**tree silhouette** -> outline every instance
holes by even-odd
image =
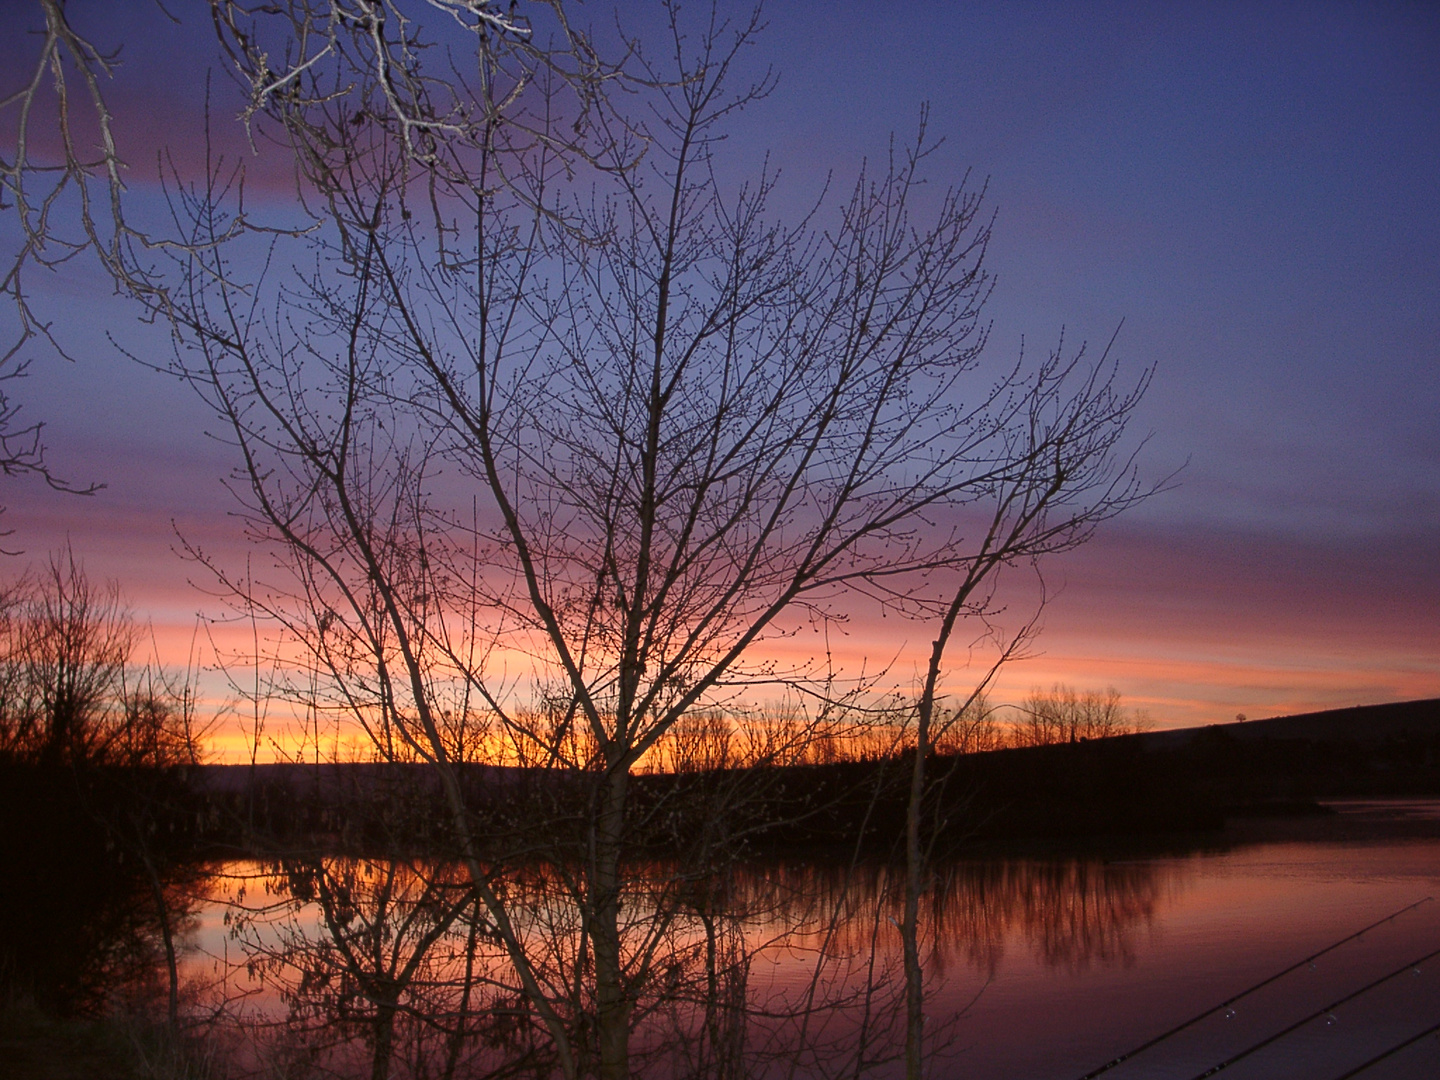
[[[680,900],[712,871],[698,860],[658,891],[626,870],[663,814],[636,811],[631,778],[675,736],[717,753],[724,724],[696,736],[703,717],[742,722],[762,694],[809,723],[833,720],[838,676],[828,660],[780,661],[765,646],[825,630],[859,606],[940,625],[918,709],[914,815],[920,812],[945,646],[958,623],[989,616],[996,571],[1069,547],[1145,494],[1121,442],[1147,377],[1123,386],[1112,358],[1057,351],[995,365],[987,359],[984,186],[925,189],[933,146],[925,130],[861,172],[846,196],[787,222],[771,206],[777,178],[763,168],[741,184],[722,180],[726,123],[767,94],[770,82],[731,89],[759,16],[728,23],[718,6],[690,26],[671,5],[664,43],[626,42],[622,64],[606,66],[560,5],[536,5],[543,29],[482,0],[432,6],[456,19],[426,25],[397,2],[214,3],[218,36],[249,98],[246,124],[292,153],[298,181],[292,221],[260,230],[246,214],[242,172],[216,158],[199,184],[177,176],[169,191],[180,234],[135,294],[176,331],[175,370],[214,408],[238,457],[232,485],[251,538],[278,556],[269,577],[235,576],[197,549],[244,612],[272,623],[280,693],[312,714],[359,727],[384,758],[428,761],[439,775],[458,852],[528,1013],[545,1032],[562,1075],[630,1076],[631,1034],[686,947],[677,925],[699,915]],[[479,828],[462,777],[475,758],[523,762],[561,778],[504,828]],[[507,873],[538,858],[574,918],[557,922],[565,946],[537,954],[521,925],[535,910],[509,893]]]

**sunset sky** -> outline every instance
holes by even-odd
[[[945,139],[931,175],[986,183],[996,222],[987,264],[996,277],[989,348],[997,365],[1064,340],[1102,346],[1123,322],[1116,348],[1128,371],[1157,370],[1136,425],[1152,435],[1141,460],[1152,479],[1180,469],[1174,486],[1046,568],[1052,596],[1034,655],[1006,672],[994,696],[1017,701],[1034,684],[1112,685],[1164,727],[1440,695],[1440,10],[1430,4],[776,3],[750,64],[777,72],[777,90],[736,122],[732,148],[741,167],[768,155],[782,173],[781,205],[806,206],[831,173],[843,189],[866,158],[884,155],[891,135],[908,140],[927,102],[931,135]],[[91,498],[58,495],[32,479],[0,478],[11,576],[68,539],[93,576],[118,579],[137,615],[153,625],[167,661],[183,661],[198,614],[220,611],[203,575],[176,555],[177,532],[242,564],[247,554],[221,480],[233,463],[190,391],[118,355],[107,333],[141,355],[166,350],[165,336],[116,297],[92,259],[30,282],[77,360],[67,364],[35,345],[30,377],[12,391],[30,420],[44,420],[51,464],[65,478],[107,485]],[[206,69],[216,65],[205,7],[190,0],[167,5],[178,27],[152,2],[72,1],[71,15],[100,45],[124,45],[110,97],[136,203],[154,206],[157,148],[193,163],[202,137]],[[841,654],[918,664],[925,628],[857,620]],[[36,21],[34,0],[3,0],[2,93],[10,92],[32,41],[18,31]],[[228,121],[234,102],[218,77],[214,111]],[[579,20],[610,21],[607,4],[583,4]],[[0,244],[13,251],[14,222],[3,217]],[[12,335],[14,311],[4,308],[0,328]],[[624,7],[641,35],[650,23]]]

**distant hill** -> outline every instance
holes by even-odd
[[[1145,733],[1137,737],[1150,749],[1178,748],[1189,744],[1202,733],[1220,733],[1237,740],[1301,740],[1320,743],[1347,743],[1374,744],[1402,738],[1433,739],[1440,736],[1440,697],[1414,701],[1352,707],[1248,721]]]
[[[1440,698],[1129,735],[1074,744],[1012,749],[938,759],[930,773],[937,782],[931,810],[955,844],[1168,834],[1222,828],[1227,818],[1320,813],[1319,799],[1440,796]],[[754,849],[796,853],[852,850],[858,837],[879,854],[891,853],[904,828],[910,767],[902,760],[635,778],[633,790],[637,819],[666,823],[655,831],[656,854],[664,854],[667,838],[717,828],[746,837]],[[448,820],[435,771],[422,764],[322,764],[316,765],[212,766],[192,770],[187,782],[208,808],[210,840],[241,844],[252,833],[278,843],[313,838],[347,848],[381,847],[401,841],[443,846]],[[531,829],[540,821],[584,817],[585,776],[554,771],[468,765],[461,772],[467,802],[485,834]]]
[[[440,793],[440,783],[435,769],[424,762],[406,763],[369,762],[338,763],[330,762],[296,763],[191,765],[186,771],[188,781],[194,790],[216,795],[238,795],[255,788],[288,789],[298,794],[333,799],[370,794],[396,783],[408,790]],[[526,771],[505,766],[466,764],[459,768],[467,783],[505,784],[523,775]]]

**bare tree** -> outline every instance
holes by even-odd
[[[3,641],[3,692],[0,696],[0,750],[9,760],[48,766],[86,766],[112,763],[128,741],[127,726],[140,717],[131,709],[126,682],[139,632],[120,602],[118,586],[93,586],[69,549],[53,556],[43,577],[14,584]]]
[[[715,169],[727,118],[765,95],[768,81],[732,92],[733,70],[759,22],[726,23],[717,10],[689,36],[672,8],[669,46],[658,55],[636,44],[624,78],[630,106],[620,114],[568,25],[558,53],[534,51],[529,28],[481,17],[488,5],[437,4],[469,19],[474,68],[435,71],[423,28],[396,20],[391,4],[356,4],[319,28],[324,6],[216,8],[254,95],[253,122],[272,125],[293,147],[315,229],[234,242],[240,195],[219,167],[204,188],[174,190],[176,212],[189,225],[166,302],[178,336],[176,367],[217,410],[241,459],[234,486],[252,536],[281,555],[276,575],[259,583],[220,574],[241,605],[284,630],[279,652],[310,674],[288,690],[306,706],[349,717],[387,755],[414,755],[437,768],[472,884],[563,1075],[629,1076],[631,1033],[672,949],[680,907],[627,874],[627,853],[654,820],[634,813],[631,778],[673,733],[723,755],[721,734],[703,720],[769,695],[832,697],[835,675],[824,662],[787,664],[765,655],[766,643],[816,633],[858,604],[943,624],[920,705],[915,781],[922,792],[944,646],[960,621],[987,615],[996,571],[1075,544],[1142,493],[1118,443],[1145,383],[1119,388],[1114,364],[1061,353],[994,367],[983,361],[988,226],[980,189],[964,184],[932,197],[922,186],[931,146],[925,133],[859,177],[847,197],[793,224],[774,218],[771,174],[729,187]],[[541,764],[573,781],[581,807],[546,826],[570,831],[553,866],[576,913],[558,973],[527,952],[492,836],[476,834],[459,767],[473,751]],[[278,18],[284,52],[254,44]]]
[[[902,926],[907,988],[906,1075],[913,1080],[920,1078],[924,1056],[923,967],[920,952],[920,896],[927,889],[931,846],[922,835],[927,797],[931,795],[927,765],[934,748],[979,708],[996,673],[1022,650],[1034,633],[1040,612],[1006,636],[991,625],[997,574],[1008,567],[1027,566],[1038,569],[1041,558],[1083,544],[1098,525],[1130,508],[1156,490],[1138,481],[1133,450],[1128,456],[1120,450],[1127,425],[1148,381],[1148,373],[1129,389],[1118,388],[1109,351],[1087,370],[1082,364],[1084,350],[1069,358],[1058,348],[1042,367],[1042,375],[1024,397],[1019,419],[1007,427],[1005,467],[992,475],[982,504],[991,512],[981,538],[955,570],[953,589],[941,612],[916,709],[914,752],[905,839],[906,862],[905,907]],[[936,715],[947,650],[958,625],[977,624],[998,642],[994,661],[978,679],[959,708]]]
[[[1122,707],[1120,693],[1113,686],[1103,690],[1078,691],[1067,685],[1057,683],[1047,692],[1035,687],[1020,708],[1021,718],[1012,734],[1017,745],[1038,746],[1080,742],[1129,734],[1144,730],[1148,722],[1145,714]]]
[[[1007,745],[1007,733],[1001,725],[987,695],[981,693],[959,707],[948,710],[934,726],[938,733],[933,742],[937,754],[950,755],[981,753],[1002,749]]]
[[[144,239],[126,220],[122,197],[124,168],[103,86],[114,75],[118,54],[99,46],[75,27],[62,0],[39,0],[31,12],[39,16],[38,47],[19,87],[0,100],[0,112],[8,112],[14,138],[9,154],[0,158],[0,210],[12,210],[20,228],[21,244],[0,278],[0,294],[13,300],[20,324],[18,338],[3,354],[8,365],[23,344],[37,334],[52,339],[49,325],[32,309],[24,283],[26,270],[32,266],[53,270],[88,250],[116,280],[148,293],[153,290],[137,271],[132,245]]]
[[[239,115],[254,148],[273,132],[257,130],[257,121],[281,115],[278,131],[312,181],[327,167],[312,160],[327,140],[324,125],[312,126],[308,114],[346,96],[345,77],[354,75],[378,90],[368,101],[372,121],[392,126],[409,157],[444,174],[455,146],[473,146],[477,130],[493,129],[494,114],[477,113],[476,102],[505,112],[512,129],[522,128],[523,109],[514,107],[538,73],[545,72],[579,89],[603,82],[607,73],[583,37],[571,33],[559,0],[538,0],[530,5],[550,14],[547,45],[535,46],[528,11],[493,0],[302,0],[280,5],[233,0],[209,0],[209,14],[225,69],[236,79],[245,104]],[[93,495],[104,483],[73,483],[56,474],[46,462],[42,420],[26,422],[12,390],[30,369],[24,349],[39,338],[64,358],[72,348],[32,299],[31,272],[59,272],[77,259],[92,258],[120,292],[157,311],[169,311],[168,281],[156,268],[155,254],[187,249],[195,239],[158,232],[131,215],[126,179],[129,168],[112,102],[112,82],[119,72],[121,45],[102,42],[74,18],[65,0],[27,2],[29,21],[13,10],[6,31],[33,41],[11,87],[0,87],[0,119],[5,120],[5,145],[0,151],[0,211],[13,221],[18,242],[0,265],[0,300],[8,301],[17,321],[14,330],[0,331],[0,474],[39,476],[56,491]],[[453,69],[449,80],[423,73],[415,17],[420,12],[444,14],[449,25],[479,42],[495,70],[482,65],[476,74],[504,81],[503,91],[486,84],[476,94]],[[249,226],[242,211],[213,242],[238,236]],[[312,223],[304,213],[283,227],[300,234]],[[556,141],[577,152],[575,131]],[[179,20],[158,1],[155,8],[165,19]],[[321,72],[338,77],[327,84],[315,78]]]
[[[63,0],[40,0],[29,9],[36,22],[27,28],[16,11],[12,33],[33,32],[37,45],[20,75],[20,85],[0,98],[0,114],[7,122],[7,148],[0,155],[0,213],[9,213],[17,226],[18,244],[0,268],[0,298],[9,301],[18,326],[0,337],[0,471],[9,476],[36,474],[58,491],[93,494],[102,484],[73,484],[54,474],[46,463],[42,421],[25,423],[10,390],[27,372],[30,361],[21,354],[32,339],[44,339],[63,357],[67,348],[33,304],[27,282],[30,269],[54,272],[88,252],[124,292],[153,301],[160,295],[137,254],[150,240],[127,219],[123,200],[125,163],[121,156],[105,85],[116,73],[118,52],[105,49],[76,27]]]
[[[23,577],[9,585],[0,608],[0,761],[45,767],[158,769],[195,762],[203,731],[195,725],[193,691],[188,678],[175,677],[137,655],[143,633],[125,606],[116,583],[94,584],[69,547],[53,554],[42,574]]]
[[[177,909],[162,823],[173,833],[180,792],[173,768],[197,762],[205,725],[197,724],[192,681],[162,671],[156,662],[138,662],[139,629],[124,606],[116,584],[94,585],[70,549],[53,554],[43,575],[22,578],[7,589],[0,621],[0,765],[10,767],[9,780],[21,779],[64,820],[77,809],[90,824],[78,832],[82,838],[100,830],[106,846],[142,869],[161,939],[168,976],[168,1017],[173,1026],[178,1019]],[[54,829],[63,838],[67,825],[37,821],[38,830]]]

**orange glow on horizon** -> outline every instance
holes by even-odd
[[[1042,655],[1012,662],[1001,670],[987,694],[992,705],[1020,703],[1031,690],[1062,683],[1081,689],[1118,688],[1124,707],[1146,711],[1155,730],[1230,722],[1241,712],[1251,719],[1398,700],[1414,700],[1434,695],[1434,675],[1405,657],[1372,656],[1347,664],[1327,664],[1310,657],[1279,652],[1249,658],[1238,650],[1156,649],[1149,655],[1120,650],[1101,652],[1088,643],[1056,638]],[[159,661],[173,672],[196,662],[205,667],[199,678],[201,719],[214,719],[206,740],[207,759],[219,763],[250,762],[256,717],[252,703],[237,700],[225,674],[218,670],[211,641],[230,659],[229,677],[248,684],[254,672],[235,660],[246,655],[253,639],[248,625],[210,626],[208,636],[196,637],[193,626],[155,627],[154,641]],[[272,701],[263,710],[258,761],[288,760],[303,749],[313,753],[313,738],[304,737],[305,722],[288,703]],[[871,690],[904,694],[919,680],[900,678],[894,645],[885,653],[892,670],[881,678],[858,636],[830,655],[841,678],[866,672]],[[495,656],[513,687],[534,666],[528,654],[517,652]],[[779,667],[795,667],[812,656],[785,643],[752,659],[773,659]],[[780,686],[763,682],[745,696],[745,704],[762,709],[781,698]],[[968,695],[967,669],[949,670],[944,689],[953,699]],[[365,744],[352,742],[348,753],[366,756]],[[334,735],[322,733],[322,743],[332,744]],[[358,728],[349,736],[364,738]]]

